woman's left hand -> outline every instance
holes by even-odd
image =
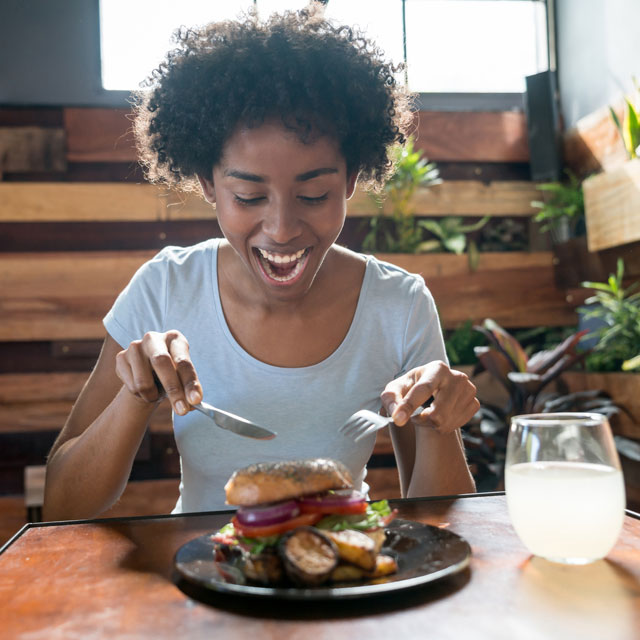
[[[417,424],[429,426],[442,433],[452,432],[467,423],[480,407],[476,394],[476,388],[464,373],[452,369],[443,361],[434,361],[410,371],[389,383],[381,395],[382,404],[388,415],[392,416],[396,425],[403,426],[408,422],[412,413],[433,395],[433,403],[412,419]]]

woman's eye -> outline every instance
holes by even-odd
[[[300,200],[308,204],[318,204],[327,200],[328,196],[328,192],[320,196],[315,197],[305,196],[299,196]]]
[[[256,204],[266,199],[262,196],[250,198],[244,198],[234,193],[234,198],[237,203],[248,206]]]

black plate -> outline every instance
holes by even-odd
[[[469,565],[471,552],[469,544],[461,537],[447,530],[416,522],[398,519],[388,525],[387,545],[382,550],[395,556],[398,563],[398,570],[395,574],[378,579],[355,583],[347,582],[306,588],[268,587],[247,583],[239,570],[231,565],[214,561],[211,534],[205,534],[188,542],[179,549],[175,557],[175,566],[180,575],[189,582],[209,590],[233,594],[283,599],[320,600],[364,597],[411,588],[438,580],[461,571]]]

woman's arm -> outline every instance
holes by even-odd
[[[186,401],[187,389],[193,403],[200,401],[202,394],[193,366],[188,356],[188,343],[177,331],[164,334],[147,334],[142,340],[133,342],[125,351],[111,336],[107,335],[96,366],[80,394],[65,425],[51,450],[47,464],[43,515],[47,520],[95,517],[113,505],[125,488],[133,462],[151,415],[162,398],[153,378],[154,371],[162,383],[177,413],[184,414],[190,409]]]
[[[402,497],[413,497],[431,495],[448,495],[475,492],[475,485],[464,456],[464,449],[459,428],[473,416],[479,407],[475,394],[475,387],[464,374],[450,369],[444,362],[437,361],[417,368],[389,383],[382,395],[383,404],[388,414],[393,416],[395,424],[390,428],[400,479]],[[433,403],[419,415],[409,420],[408,416],[433,395]]]
[[[116,355],[123,349],[108,335],[104,343],[97,363],[75,404],[49,455],[47,466],[43,515],[46,520],[70,519],[94,517],[110,507],[120,496],[127,482],[131,467],[155,404],[143,403],[128,392],[115,372]]]

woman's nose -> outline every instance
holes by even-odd
[[[267,235],[275,242],[279,244],[285,244],[296,238],[300,235],[302,228],[302,222],[296,210],[296,205],[286,202],[274,203],[265,213],[262,226],[263,232]]]

